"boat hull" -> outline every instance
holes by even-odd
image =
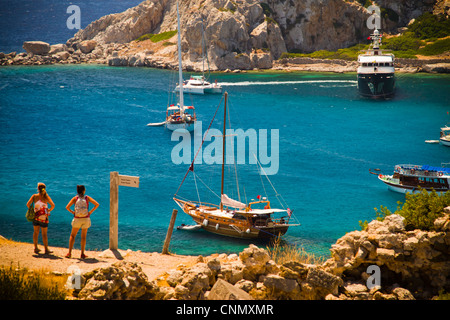
[[[394,73],[374,73],[370,74],[358,73],[358,88],[359,92],[362,96],[376,98],[385,98],[393,96],[395,91],[395,77]]]
[[[189,131],[193,131],[194,129],[194,122],[166,122],[165,124],[166,128],[172,131],[174,131],[178,129],[184,129]]]
[[[382,176],[378,178],[380,180],[387,185],[388,189],[392,191],[404,194],[408,193],[418,193],[422,191],[420,190],[425,190],[428,192],[434,191],[439,192],[446,192],[450,190],[447,188],[420,188],[416,186],[403,185],[397,182],[389,176]]]
[[[183,93],[196,94],[200,95],[209,94],[221,94],[222,92],[222,88],[221,86],[217,86],[213,84],[199,85],[193,85],[185,84],[187,85],[183,85]],[[179,93],[180,88],[177,86],[174,91]]]
[[[174,198],[175,201],[185,213],[192,217],[195,223],[205,230],[212,233],[229,237],[244,239],[268,239],[284,235],[288,230],[290,224],[284,220],[277,221],[269,219],[255,219],[252,223],[241,215],[229,210],[219,211],[217,207],[199,206],[195,203]]]
[[[183,85],[183,93],[196,94],[202,95],[205,93],[203,87],[195,87],[187,85]],[[179,87],[178,85],[175,89],[176,92],[179,92]]]
[[[204,89],[205,94],[206,93],[217,94],[221,94],[222,92],[222,88],[220,87],[211,86]]]
[[[440,143],[445,146],[449,146],[450,148],[450,140],[447,138],[440,138]]]
[[[197,224],[201,225],[202,229],[209,232],[219,235],[235,238],[246,239],[270,239],[275,237],[284,235],[288,230],[288,225],[283,226],[265,227],[252,227],[242,228],[242,226],[226,224],[216,221],[212,218],[208,219],[198,217],[188,213],[193,219]]]

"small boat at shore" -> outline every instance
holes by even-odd
[[[445,146],[449,146],[450,148],[450,127],[444,126],[446,127],[441,128],[440,137],[440,139],[439,140],[441,144]]]
[[[434,190],[437,192],[445,192],[450,190],[450,168],[440,167],[435,167],[427,165],[421,165],[423,166],[408,164],[395,165],[394,175],[385,175],[380,173],[378,168],[375,173],[370,170],[370,174],[376,174],[379,180],[386,184],[390,190],[401,193],[405,193],[409,192],[413,193],[422,190],[430,191]]]

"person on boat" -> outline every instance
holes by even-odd
[[[81,228],[81,258],[84,259],[88,257],[85,254],[85,250],[87,233],[88,229],[91,225],[90,215],[99,207],[99,203],[92,198],[84,194],[86,190],[84,185],[77,185],[77,193],[78,195],[72,198],[65,208],[74,215],[72,222],[72,230],[70,235],[69,244],[69,251],[65,258],[71,258],[72,250],[75,240],[77,233]],[[89,212],[89,203],[91,203],[95,206]],[[73,204],[74,206],[74,210],[70,209]]]
[[[52,200],[46,191],[46,184],[39,182],[37,187],[38,193],[31,196],[27,203],[28,209],[34,202],[35,217],[33,221],[33,226],[34,230],[33,235],[34,251],[37,255],[40,251],[38,247],[38,238],[41,229],[42,231],[42,238],[45,250],[45,254],[53,253],[48,249],[48,238],[47,233],[50,213],[54,208],[55,206]],[[48,205],[48,204],[50,204],[50,209]]]

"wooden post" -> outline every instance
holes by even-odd
[[[109,245],[109,250],[118,250],[118,200],[119,180],[119,176],[118,172],[110,172],[110,222]]]
[[[172,213],[172,214],[169,226],[164,244],[162,254],[168,254],[168,250],[171,238],[172,233],[176,218],[177,214],[177,210],[175,208]]]

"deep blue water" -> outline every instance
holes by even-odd
[[[102,205],[92,216],[92,226],[88,233],[87,249],[107,249],[109,242],[109,175],[111,171],[140,177],[140,188],[119,187],[119,248],[146,251],[161,251],[172,211],[176,206],[172,199],[189,165],[172,163],[171,152],[179,141],[171,141],[171,132],[159,127],[147,127],[146,123],[163,121],[169,91],[174,85],[175,72],[145,68],[128,68],[88,65],[69,66],[1,67],[0,75],[0,235],[16,240],[32,242],[32,225],[25,220],[26,203],[40,181],[44,182],[57,207],[50,218],[49,245],[67,247],[70,230],[71,215],[64,208],[74,194],[77,184],[85,184],[89,194]],[[404,201],[404,196],[390,191],[369,172],[369,168],[380,168],[386,173],[391,173],[395,164],[405,163],[439,165],[443,162],[450,162],[450,148],[423,141],[439,138],[439,128],[449,122],[450,75],[398,74],[397,93],[393,99],[385,101],[368,100],[358,96],[354,74],[279,73],[250,73],[246,74],[216,74],[217,79],[224,83],[229,95],[230,116],[234,129],[279,129],[279,171],[269,178],[292,210],[302,226],[289,229],[285,241],[303,246],[309,251],[327,255],[332,243],[348,232],[359,228],[358,220],[371,220],[375,215],[374,208],[383,205],[395,211],[398,201]],[[209,254],[215,252],[240,252],[249,242],[210,235],[204,232],[189,232],[174,230],[170,251],[179,254]],[[245,195],[250,199],[264,193],[256,167],[251,165],[238,165],[240,183],[245,184]],[[205,130],[221,98],[217,95],[185,97],[188,103],[193,102]],[[195,172],[218,193],[220,171],[214,166],[198,165]],[[190,174],[180,191],[181,195],[196,194]],[[176,225],[192,223],[191,218],[179,210]],[[213,127],[221,129],[221,112]],[[265,187],[269,193],[270,185],[266,182]],[[231,184],[233,176],[226,181]]]
[[[80,19],[81,29],[84,29],[89,23],[100,18],[105,15],[121,12],[142,2],[144,0],[110,0],[106,1],[96,0],[78,0],[74,1],[62,0],[0,0],[0,52],[8,53],[13,51],[20,52],[25,51],[22,47],[24,41],[40,40],[51,44],[64,43],[78,31],[77,29],[69,29],[66,22],[73,12],[67,13],[67,8],[71,5],[77,5],[80,9]]]

